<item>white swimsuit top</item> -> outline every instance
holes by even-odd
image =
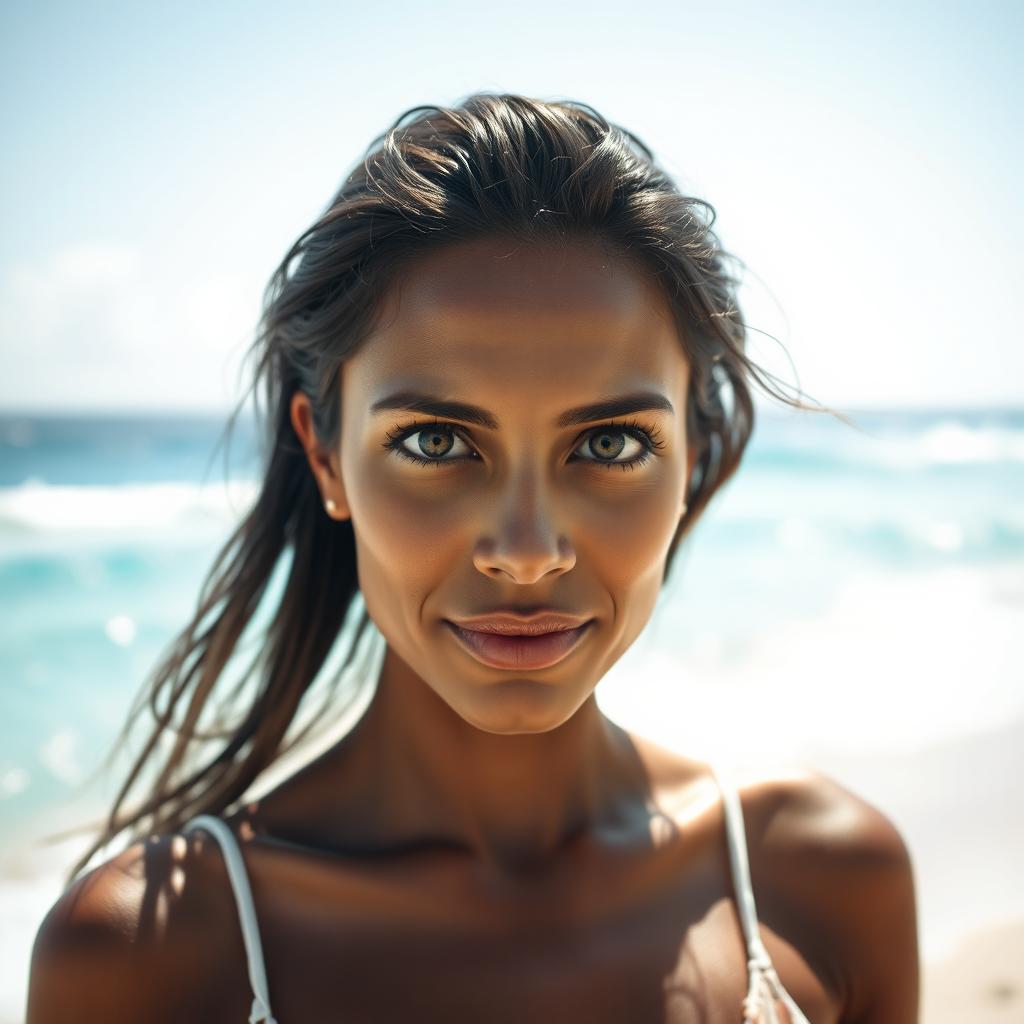
[[[781,983],[760,936],[750,877],[741,803],[736,788],[716,769],[714,775],[722,792],[732,876],[738,902],[739,914],[747,945],[749,980],[748,992],[743,1004],[743,1024],[781,1024],[774,1002],[780,999],[788,1011],[791,1024],[811,1024]],[[183,827],[186,832],[198,827],[206,828],[220,843],[237,903],[248,962],[248,972],[254,996],[248,1024],[277,1024],[271,1010],[259,931],[251,891],[242,856],[234,835],[223,820],[215,816],[203,814],[194,817]]]

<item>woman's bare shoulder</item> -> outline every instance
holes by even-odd
[[[194,941],[214,919],[199,909],[204,901],[198,897],[204,872],[200,858],[185,836],[170,833],[141,840],[76,879],[49,909],[37,932],[32,951],[26,1024],[43,1024],[69,1020],[123,1022],[201,1019],[201,1011],[193,1013],[197,993],[206,992],[217,963],[213,953],[221,946],[214,931],[206,928],[207,941]]]
[[[828,964],[822,964],[841,993],[844,1007],[843,1019],[916,1020],[919,991],[917,916],[913,865],[907,844],[893,821],[875,805],[825,773],[803,768],[739,773],[735,779],[743,808],[753,887],[759,910],[772,910],[779,919],[790,918],[795,929],[815,936],[814,945],[827,956]]]
[[[841,858],[851,858],[851,867],[905,862],[909,855],[904,839],[892,820],[875,805],[829,775],[814,769],[772,766],[755,769],[746,769],[732,773],[744,807],[744,818],[767,833],[763,838],[766,843],[786,843],[793,854],[793,845],[807,844],[814,849],[825,843]]]

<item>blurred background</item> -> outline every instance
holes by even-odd
[[[245,392],[245,355],[269,273],[373,141],[406,109],[488,91],[582,100],[641,137],[682,186],[717,207],[720,239],[749,265],[741,297],[755,361],[857,424],[760,401],[758,426],[739,475],[717,497],[686,549],[648,629],[597,689],[600,706],[619,723],[681,750],[728,760],[803,765],[827,772],[882,810],[904,833],[915,864],[924,973],[923,1022],[1024,1020],[1024,657],[1024,355],[1014,294],[1023,270],[1024,207],[1019,193],[1022,6],[1016,3],[647,3],[410,4],[271,3],[94,4],[10,1],[0,6],[0,116],[6,157],[0,165],[0,950],[0,1024],[22,1021],[32,938],[83,841],[41,847],[40,835],[79,824],[107,809],[121,777],[98,778],[98,768],[158,656],[191,616],[205,572],[254,493],[257,457],[248,407],[229,449],[215,449],[228,414]],[[372,647],[350,685],[369,690],[382,649]]]

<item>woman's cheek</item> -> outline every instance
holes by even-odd
[[[376,561],[383,565],[395,566],[404,574],[415,572],[417,566],[432,563],[449,544],[456,543],[462,514],[450,498],[454,480],[441,487],[442,481],[429,481],[427,486],[399,478],[401,474],[393,470],[385,474],[381,471],[370,485],[360,488],[359,500],[353,508],[353,519],[359,540]],[[419,472],[441,475],[441,471],[425,468]]]
[[[585,545],[589,556],[605,564],[609,574],[627,581],[649,570],[660,568],[679,521],[678,508],[672,487],[664,480],[628,480],[602,489],[605,493],[590,493],[585,508],[579,508],[577,517],[580,524],[579,546]],[[612,475],[623,471],[601,470]]]

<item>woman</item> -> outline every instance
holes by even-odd
[[[454,108],[416,108],[399,118],[286,256],[270,281],[256,350],[269,410],[262,491],[214,566],[194,618],[155,677],[151,702],[158,721],[99,839],[71,874],[124,828],[137,825],[133,846],[75,880],[43,921],[34,948],[27,1021],[273,1021],[668,1022],[761,1020],[906,1024],[917,1019],[918,971],[913,875],[906,846],[887,817],[833,781],[814,772],[725,780],[711,766],[626,732],[597,710],[594,688],[646,625],[680,542],[738,466],[753,425],[752,380],[786,402],[744,354],[744,328],[708,204],[682,194],[640,141],[583,104],[481,94]],[[273,760],[358,591],[387,645],[376,689],[361,720],[340,742],[254,803],[242,797]],[[198,728],[216,682],[286,548],[292,554],[287,583],[266,635],[256,692],[238,723],[220,733]],[[162,738],[175,739],[144,803],[119,815],[124,796]],[[186,761],[218,737],[228,742],[191,772]]]

